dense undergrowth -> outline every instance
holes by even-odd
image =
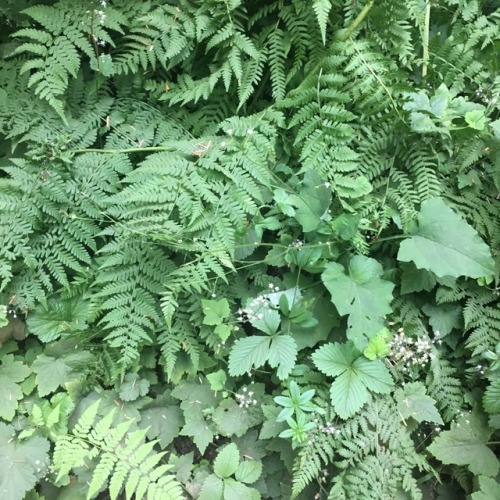
[[[11,500],[105,498],[190,499],[485,499],[499,498],[500,393],[499,217],[500,173],[499,60],[500,10],[493,0],[251,0],[45,0],[3,1],[0,7],[0,168],[0,295],[3,306],[0,316],[0,497]]]

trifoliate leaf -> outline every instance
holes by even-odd
[[[238,448],[234,443],[230,443],[223,448],[218,454],[214,462],[214,471],[217,476],[221,478],[227,478],[234,474],[237,470],[240,458]]]
[[[255,316],[250,319],[252,326],[265,333],[269,335],[276,333],[279,327],[281,319],[280,315],[278,311],[270,308],[262,307]]]
[[[237,480],[247,484],[251,484],[257,481],[260,476],[262,472],[262,462],[253,460],[245,460],[239,464],[235,474],[235,477]]]
[[[1,497],[7,500],[23,500],[25,494],[35,486],[38,480],[44,476],[48,468],[49,464],[48,452],[50,447],[49,441],[44,438],[36,436],[26,440],[20,441],[15,438],[15,432],[13,427],[0,422],[0,487]]]
[[[30,375],[31,371],[22,361],[15,361],[12,353],[1,357],[0,372],[0,418],[10,421],[14,418],[16,409],[18,408],[18,401],[23,398],[23,392],[19,384],[25,380]]]
[[[412,417],[418,422],[431,422],[442,425],[443,423],[441,416],[435,406],[436,401],[431,397],[426,395],[426,389],[422,383],[417,382],[406,384],[404,388],[396,390],[395,394],[395,398],[398,403],[398,409],[404,419]]]
[[[356,256],[351,259],[348,268],[347,273],[342,265],[335,263],[328,263],[322,275],[322,280],[326,287],[330,291],[333,303],[336,307],[340,315],[349,315],[347,337],[352,340],[359,349],[364,349],[369,339],[384,326],[384,316],[391,312],[392,291],[394,287],[392,283],[381,279],[383,272],[382,266],[375,260],[364,256]]]
[[[219,478],[214,474],[210,474],[204,481],[199,494],[198,500],[221,500],[223,497],[223,493],[224,485],[223,480]]]
[[[230,313],[229,302],[224,298],[218,301],[214,300],[201,300],[204,315],[203,324],[208,325],[218,325],[222,323],[224,319],[228,317]]]
[[[234,345],[229,356],[229,374],[232,376],[241,375],[250,371],[253,367],[257,368],[264,365],[268,357],[271,337],[265,336],[253,336],[237,340]]]
[[[462,324],[462,306],[455,304],[442,304],[435,306],[431,304],[426,304],[422,309],[425,314],[429,317],[429,323],[432,327],[436,335],[443,337],[447,335],[455,328],[460,328]]]
[[[362,356],[352,345],[335,343],[323,346],[312,355],[313,361],[317,368],[325,374],[338,377],[332,384],[330,391],[331,399],[334,410],[341,418],[346,419],[355,414],[368,400],[368,390],[377,393],[389,393],[393,385],[393,380],[386,366],[378,359],[371,361]]]
[[[474,278],[487,277],[494,274],[494,262],[489,248],[480,237],[476,230],[448,207],[441,198],[434,198],[423,203],[418,217],[419,227],[413,235],[401,243],[397,259],[404,262],[414,262],[417,268],[430,270],[438,277],[450,276],[455,277],[464,276]]]
[[[488,428],[485,416],[476,409],[470,416],[459,419],[458,423],[452,426],[451,430],[441,432],[428,449],[437,459],[446,464],[466,465],[472,473],[477,474],[494,477],[498,474],[500,467],[500,463],[494,452],[487,446],[492,430]]]
[[[269,365],[274,368],[278,368],[276,373],[278,378],[281,380],[285,380],[289,375],[295,365],[297,354],[297,346],[295,341],[290,335],[279,335],[272,338],[268,354]]]

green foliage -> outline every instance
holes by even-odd
[[[497,496],[493,480],[498,471],[500,350],[499,251],[500,134],[498,56],[500,9],[488,0],[334,2],[327,0],[179,0],[175,2],[119,0],[6,2],[0,8],[0,376],[1,492],[10,498],[246,498],[417,499],[439,494],[482,499]]]

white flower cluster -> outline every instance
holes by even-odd
[[[302,240],[298,239],[289,244],[290,249],[291,248],[299,248],[303,247],[304,243]]]
[[[248,321],[256,319],[264,319],[264,313],[260,312],[263,308],[265,309],[269,308],[269,301],[263,296],[259,296],[252,300],[252,301],[247,308],[240,308],[238,311],[238,315],[237,320],[241,322]]]
[[[253,391],[249,391],[247,387],[243,387],[241,390],[241,393],[236,393],[235,396],[238,401],[240,409],[241,408],[248,408],[249,406],[253,406],[257,405],[257,400],[252,396],[254,396],[254,392]]]
[[[319,431],[328,434],[336,434],[336,435],[340,434],[340,429],[339,429],[334,425],[330,422],[326,422],[325,425],[321,425],[318,427]]]
[[[17,310],[14,306],[8,305],[2,305],[1,307],[0,305],[0,309],[3,314],[10,315],[14,318],[17,318]]]
[[[428,362],[434,358],[434,354],[431,352],[433,343],[429,337],[420,337],[415,339],[405,334],[404,328],[400,328],[388,344],[390,349],[389,356],[397,363],[401,363],[403,372],[409,372],[412,366],[425,366]],[[439,332],[436,332],[436,337],[439,337]]]
[[[497,96],[492,96],[491,98],[484,92],[480,89],[476,91],[476,95],[481,99],[483,103],[488,104],[496,105],[498,103],[498,99]]]
[[[270,285],[268,286],[271,293],[275,292],[279,292],[280,291],[280,287],[276,285],[272,284],[268,284]]]

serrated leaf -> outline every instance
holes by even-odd
[[[236,480],[240,481],[247,484],[251,484],[257,481],[260,476],[262,472],[262,462],[258,461],[245,460],[240,463],[236,471],[235,476]]]
[[[230,478],[225,480],[224,496],[224,500],[260,500],[261,496],[257,490],[245,485]]]
[[[377,393],[389,393],[393,385],[393,380],[387,368],[380,359],[371,361],[362,356],[351,344],[326,344],[312,355],[313,362],[319,370],[328,375],[338,377],[332,384],[330,391],[331,400],[335,411],[341,418],[346,419],[355,414],[366,402],[368,398],[368,390]]]
[[[227,478],[234,474],[237,470],[240,458],[238,448],[234,443],[230,443],[223,448],[218,454],[214,462],[214,471],[217,476],[221,478]]]
[[[40,354],[33,364],[32,367],[36,375],[36,381],[38,388],[39,395],[43,397],[55,391],[59,386],[63,386],[69,379],[72,368],[66,364],[63,360]]]
[[[372,338],[370,340],[367,347],[363,352],[364,356],[370,360],[374,360],[379,357],[385,357],[390,351],[387,340],[388,341],[390,337],[390,333],[388,329],[384,327],[379,333]]]
[[[195,417],[185,423],[179,434],[192,437],[193,441],[198,448],[201,454],[204,454],[209,444],[213,441],[214,435],[209,425],[201,415],[196,415]]]
[[[212,418],[214,422],[218,427],[217,431],[224,436],[242,436],[245,434],[252,424],[250,417],[247,410],[241,407],[232,399],[225,399],[213,413]]]
[[[382,266],[376,260],[362,256],[355,256],[350,260],[347,273],[343,266],[337,263],[328,263],[322,275],[322,281],[330,292],[332,300],[340,315],[349,315],[348,323],[347,336],[361,350],[365,348],[369,339],[384,326],[384,316],[391,312],[392,292],[394,287],[393,283],[381,279],[383,272]]]
[[[419,227],[414,234],[401,243],[398,255],[398,260],[405,262],[413,261],[417,268],[431,270],[437,277],[451,276],[456,278],[462,276],[474,278],[488,277],[494,274],[494,262],[489,248],[480,237],[476,230],[448,207],[441,198],[434,198],[423,203],[418,218]]]
[[[477,130],[484,130],[486,123],[486,117],[483,110],[476,109],[471,111],[466,112],[464,117],[466,122],[470,128]]]
[[[219,478],[214,474],[210,474],[204,481],[199,494],[198,500],[218,500],[222,499],[224,486],[223,480]]]
[[[482,476],[478,477],[479,486],[481,490],[472,494],[471,496],[472,500],[498,500],[500,497],[500,484],[494,479],[488,477]]]
[[[214,391],[220,391],[224,389],[225,384],[227,380],[227,376],[224,370],[221,369],[216,372],[207,375],[207,380],[209,381],[211,389]]]
[[[139,428],[144,429],[148,428],[147,437],[151,440],[156,439],[162,449],[169,445],[179,433],[179,431],[183,424],[183,418],[181,410],[179,406],[173,405],[147,408],[141,411],[141,420],[138,424]]]
[[[121,399],[124,401],[133,401],[137,399],[142,396],[146,396],[149,391],[150,383],[148,380],[142,378],[136,373],[129,373],[125,376],[125,380],[120,386],[120,390],[119,394]]]
[[[500,467],[500,462],[492,450],[487,446],[492,430],[487,428],[486,418],[476,410],[467,419],[461,418],[458,423],[453,426],[451,430],[441,432],[434,441],[428,448],[429,452],[444,464],[454,464],[467,466],[472,473],[477,474],[494,477],[498,474]]]
[[[332,384],[330,390],[331,402],[336,413],[343,419],[347,419],[356,413],[365,404],[368,399],[368,391],[364,384],[354,372],[349,370],[340,375]]]
[[[331,201],[331,190],[325,187],[324,183],[321,179],[318,174],[313,171],[308,170],[304,176],[303,185],[299,195],[292,195],[289,197],[292,202],[297,208],[295,214],[295,218],[302,226],[304,232],[309,232],[317,229],[326,217]]]
[[[229,356],[229,374],[232,376],[241,375],[250,371],[253,367],[257,368],[263,366],[267,360],[271,338],[267,336],[253,336],[237,340],[234,345]]]
[[[15,361],[12,353],[1,357],[0,372],[0,418],[10,421],[14,418],[16,409],[18,408],[18,401],[24,397],[23,392],[19,383],[23,382],[30,374],[31,370],[21,361]]]
[[[290,335],[279,335],[272,338],[268,354],[269,365],[274,368],[278,368],[276,375],[281,380],[285,380],[289,375],[295,365],[297,354],[297,346],[295,341]]]
[[[422,383],[417,382],[413,383],[407,383],[403,389],[396,390],[395,394],[395,398],[398,403],[398,409],[404,419],[412,417],[418,422],[431,422],[442,425],[443,423],[441,416],[435,406],[436,401],[431,397],[426,395],[426,390]]]
[[[251,325],[261,331],[269,335],[274,335],[277,331],[280,325],[281,317],[278,311],[270,308],[263,307],[259,310],[257,315],[252,317],[250,320]]]
[[[25,494],[35,486],[38,480],[44,476],[49,466],[49,460],[48,453],[50,446],[49,441],[44,438],[36,436],[23,441],[18,441],[15,437],[15,432],[13,427],[0,422],[0,487],[1,497],[10,500],[23,500]]]
[[[424,269],[417,269],[413,263],[401,263],[402,274],[401,279],[401,293],[406,294],[414,292],[427,291],[431,291],[437,282],[433,274]]]
[[[214,300],[201,300],[204,317],[203,324],[210,325],[217,325],[221,324],[223,320],[229,316],[230,312],[228,300],[224,298],[218,301]]]
[[[433,331],[441,337],[448,335],[454,328],[460,328],[462,324],[462,307],[457,304],[442,304],[435,306],[431,304],[427,304],[421,309],[429,318],[429,324],[433,327]]]
[[[327,43],[326,42],[326,29],[328,18],[329,13],[332,7],[331,1],[327,0],[315,0],[312,6],[317,18],[321,33],[323,44]]]
[[[483,405],[486,412],[490,414],[500,414],[500,379],[497,378],[491,382],[491,383],[486,389],[483,396]]]

